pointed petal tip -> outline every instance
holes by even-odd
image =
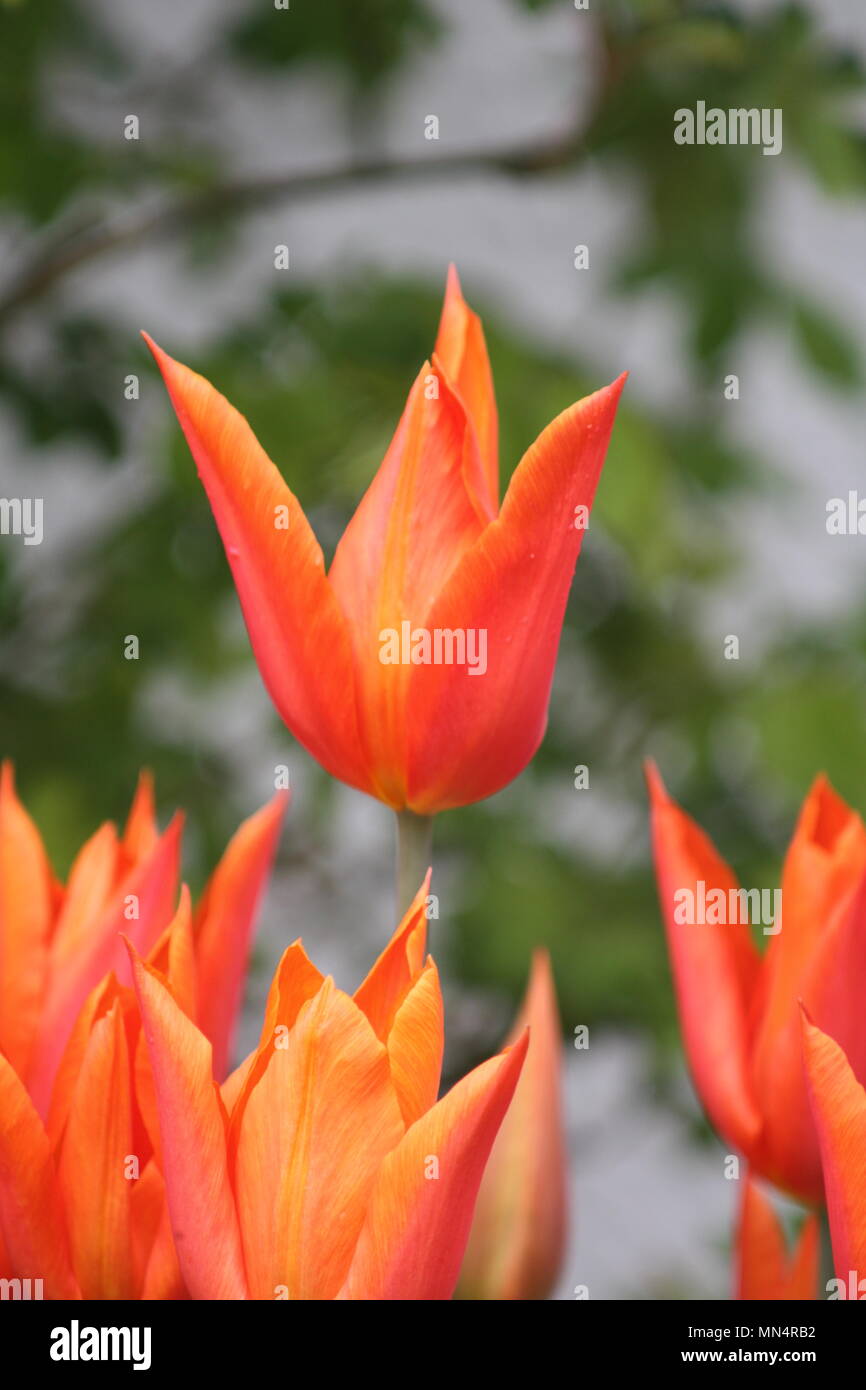
[[[546,946],[542,945],[538,945],[533,948],[531,963],[530,978],[536,975],[545,976],[552,978],[552,970],[550,952]]]
[[[595,391],[590,393],[588,399],[595,399],[603,400],[610,409],[615,412],[629,375],[628,371],[623,371],[619,376],[605,386],[600,387]]]
[[[144,964],[134,944],[126,933],[119,933],[120,939],[126,949],[132,967],[134,971],[137,964]]]
[[[502,1058],[510,1058],[509,1065],[513,1067],[518,1075],[521,1070],[528,1050],[530,1039],[530,1028],[528,1024],[520,1036],[512,1043],[502,1049],[499,1055]]]
[[[667,790],[657,765],[654,759],[647,757],[643,764],[644,775],[651,804],[654,808],[670,804],[671,799],[668,794]]]
[[[159,346],[146,330],[142,329],[140,335],[158,364],[168,356]]]

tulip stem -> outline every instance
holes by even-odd
[[[398,917],[402,917],[410,905],[422,882],[431,862],[432,852],[433,817],[418,815],[408,810],[397,811],[396,889]]]
[[[832,1286],[831,1282],[835,1276],[835,1269],[828,1215],[825,1207],[819,1214],[819,1265],[818,1272],[820,1281],[817,1296],[820,1300],[826,1298]]]

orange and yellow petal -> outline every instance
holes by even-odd
[[[132,1243],[131,1202],[133,1181],[143,1157],[134,1153],[130,1066],[122,1004],[116,999],[106,1014],[94,1021],[71,1096],[69,1111],[57,1159],[58,1176],[65,1207],[73,1265],[84,1299],[130,1299],[137,1295]]]
[[[73,1273],[61,1195],[47,1134],[22,1082],[7,1059],[0,1052],[0,1234],[5,1251],[5,1266],[9,1277],[43,1279],[44,1297],[52,1299],[78,1299],[81,1294]]]
[[[330,773],[363,790],[371,790],[370,776],[362,751],[355,694],[354,657],[346,619],[326,576],[321,549],[299,504],[260,445],[244,417],[202,377],[172,359],[145,335],[162,374],[209,499],[224,545],[261,675],[280,715],[297,738]]]
[[[344,1300],[445,1300],[451,1298],[457,1281],[483,1171],[524,1062],[528,1040],[525,1036],[512,1048],[476,1068],[407,1131],[399,1145],[385,1158],[374,1186],[349,1273],[338,1297]]]
[[[529,1027],[529,1044],[526,1060],[511,1103],[498,1133],[481,1186],[460,1280],[460,1295],[472,1299],[525,1301],[546,1298],[557,1278],[564,1248],[567,1216],[566,1174],[567,1169],[561,1095],[562,1040],[550,963],[546,951],[535,953],[527,994],[508,1042],[512,1042]]]
[[[391,1079],[386,1050],[355,1003],[326,980],[315,997],[303,1004],[292,1027],[274,1038],[266,1067],[247,1098],[237,1140],[234,1177],[251,1298],[333,1299],[345,1279],[373,1184],[384,1156],[400,1141],[404,1128]]]
[[[461,559],[421,620],[427,632],[464,633],[466,664],[432,663],[411,665],[407,698],[412,715],[407,735],[407,805],[419,814],[429,814],[489,797],[516,777],[532,758],[543,736],[565,608],[584,532],[580,508],[590,508],[600,475],[624,378],[570,407],[543,431],[515,470],[500,512]]]
[[[832,1038],[818,1028],[804,1015],[803,1022],[804,1055],[823,1162],[826,1197],[836,1276],[848,1285],[851,1274],[855,1274],[855,1285],[866,1278],[866,1090],[854,1073],[844,1052]]]
[[[761,1119],[751,1091],[748,1020],[760,972],[760,957],[752,941],[748,923],[726,921],[727,911],[719,923],[689,921],[688,904],[697,903],[703,883],[707,895],[723,892],[726,904],[737,887],[736,879],[703,831],[668,795],[655,767],[647,768],[652,814],[652,842],[659,895],[669,950],[686,1053],[700,1098],[714,1127],[732,1145],[748,1155],[760,1131]]]
[[[793,1254],[789,1255],[782,1225],[771,1203],[748,1172],[744,1180],[736,1233],[735,1298],[746,1301],[814,1300],[817,1296],[819,1248],[819,1231],[817,1218],[813,1213],[804,1220]]]
[[[252,933],[258,908],[275,855],[279,834],[288,801],[288,794],[282,791],[238,828],[209,882],[195,917],[195,958],[197,989],[196,1011],[190,1014],[213,1044],[215,1075],[220,1079],[227,1071],[235,1025],[241,1006]]]
[[[227,1161],[226,1118],[213,1077],[211,1044],[183,1013],[154,971],[132,953],[132,969],[155,1085],[161,1135],[166,1192],[180,1268],[191,1297],[198,1299],[246,1299],[247,1287],[239,1229]]]
[[[12,766],[7,761],[0,770],[0,1049],[22,1076],[26,1074],[32,1058],[43,999],[47,983],[49,941],[52,928],[54,902],[53,879],[39,832],[16,796]]]
[[[481,320],[469,307],[463,297],[456,269],[453,264],[449,267],[442,313],[434,352],[440,361],[449,380],[464,405],[476,435],[482,472],[482,482],[478,489],[482,505],[491,519],[498,513],[499,479],[498,448],[498,418],[491,369]]]

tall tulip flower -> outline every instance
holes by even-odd
[[[518,776],[542,740],[566,599],[609,439],[624,377],[566,409],[544,430],[518,465],[500,509],[496,403],[481,323],[465,303],[452,268],[432,361],[423,365],[381,466],[342,537],[329,571],[301,506],[240,415],[209,383],[150,343],[220,528],[260,672],[280,715],[299,741],[332,775],[392,806],[424,817],[490,796]]]
[[[158,973],[132,953],[134,977],[154,1078],[167,1197],[183,1277],[191,1296],[198,1299],[435,1300],[452,1296],[484,1166],[520,1073],[528,1039],[481,1065],[437,1102],[443,1042],[442,1004],[435,964],[425,959],[425,884],[385,950],[353,998],[342,992],[309,961],[299,941],[288,948],[274,975],[259,1045],[221,1089],[214,1088],[210,1043],[178,1004]]]
[[[649,768],[655,866],[686,1050],[696,1086],[711,1121],[724,1140],[747,1157],[755,1172],[808,1203],[819,1203],[824,1195],[820,1155],[803,1073],[798,1001],[803,1000],[818,1025],[831,1028],[857,1067],[866,1065],[866,1049],[861,982],[866,974],[866,831],[860,818],[837,796],[823,777],[817,779],[804,803],[783,867],[780,915],[763,926],[769,943],[763,954],[756,948],[736,879],[704,833],[668,796],[657,772]]]
[[[524,1002],[507,1042],[513,1045],[529,1028],[529,1045],[525,1064],[483,1177],[470,1236],[461,1271],[459,1293],[464,1298],[504,1301],[545,1299],[558,1276],[564,1247],[567,1215],[567,1160],[564,1139],[560,1081],[562,1040],[548,953],[537,950]]]
[[[814,1300],[817,1294],[819,1243],[818,1219],[813,1213],[806,1217],[793,1251],[789,1255],[782,1225],[771,1203],[748,1172],[743,1185],[736,1240],[735,1298],[746,1301],[792,1301]]]
[[[91,991],[111,971],[129,985],[129,965],[119,937],[124,932],[145,955],[173,920],[178,898],[182,817],[177,814],[161,835],[155,822],[151,779],[143,774],[123,834],[106,822],[82,847],[63,886],[53,876],[39,831],[16,795],[11,765],[6,763],[0,774],[0,1050],[25,1084],[42,1114],[46,1113],[54,1077],[75,1019]],[[287,797],[281,792],[237,830],[213,876],[191,923],[199,1006],[196,1018],[213,1042],[218,1075],[225,1075],[233,1025],[239,1004],[257,901],[268,874]]]
[[[804,1054],[814,1115],[821,1146],[835,1272],[838,1283],[835,1298],[866,1299],[866,1091],[858,1078],[866,1076],[862,1069],[856,1073],[846,1052],[834,1039],[815,1025],[804,1013],[803,1026]]]

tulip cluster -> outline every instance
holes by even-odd
[[[384,460],[341,538],[329,570],[301,506],[241,415],[205,380],[149,342],[209,497],[264,683],[289,730],[327,772],[392,808],[398,818],[397,930],[353,995],[320,973],[298,940],[286,948],[273,977],[256,1048],[230,1069],[257,905],[265,888],[288,798],[280,792],[237,830],[196,907],[180,877],[181,816],[158,830],[150,778],[142,776],[123,832],[106,823],[82,847],[64,884],[56,880],[38,830],[16,795],[11,765],[0,773],[0,1280],[34,1281],[50,1299],[345,1300],[537,1300],[550,1294],[563,1256],[567,1202],[560,1080],[561,1036],[549,957],[536,950],[523,1005],[502,1050],[439,1095],[445,1028],[438,970],[426,951],[432,818],[495,793],[521,773],[542,741],[565,604],[613,426],[623,379],[566,408],[518,462],[500,506],[497,412],[484,334],[451,269],[434,350],[418,374]],[[653,851],[684,1042],[698,1094],[741,1179],[735,1242],[735,1297],[802,1300],[817,1296],[820,1213],[826,1204],[836,1269],[830,1297],[866,1297],[866,827],[821,778],[807,796],[783,866],[781,890],[743,890],[704,832],[677,806],[649,767]],[[767,1183],[808,1208],[791,1250]],[[756,943],[755,903],[766,942]]]
[[[10,765],[0,773],[0,1280],[35,1281],[50,1299],[341,1300],[536,1300],[550,1294],[563,1256],[567,1202],[560,1080],[561,1036],[549,956],[538,948],[521,1010],[502,1050],[439,1095],[445,1027],[437,966],[426,953],[432,818],[495,793],[521,773],[542,741],[565,604],[613,426],[623,378],[563,410],[518,463],[500,506],[497,412],[484,334],[451,269],[434,351],[417,376],[385,458],[340,540],[329,570],[301,506],[241,415],[207,382],[148,340],[211,502],[263,681],[289,730],[328,772],[396,812],[398,927],[359,988],[349,995],[317,970],[298,939],[285,950],[273,977],[257,1046],[230,1070],[256,911],[269,874],[288,797],[280,792],[237,830],[195,908],[180,877],[181,817],[158,830],[150,778],[142,776],[123,832],[106,823],[80,849],[65,884],[55,878],[38,830],[17,797]],[[653,851],[684,1042],[698,1094],[741,1179],[735,1242],[735,1297],[800,1300],[817,1296],[820,1210],[827,1207],[836,1273],[829,1296],[866,1298],[866,827],[821,778],[807,796],[783,866],[781,890],[743,890],[704,832],[677,806],[649,767]],[[808,1208],[791,1250],[766,1183]],[[766,948],[757,946],[754,904],[758,905]]]
[[[151,344],[214,511],[263,680],[288,728],[327,771],[398,812],[400,925],[362,984],[351,996],[319,972],[298,940],[286,949],[273,978],[257,1047],[229,1072],[257,902],[265,886],[287,798],[280,793],[238,830],[195,909],[180,879],[181,817],[159,832],[149,778],[143,776],[123,833],[107,823],[83,845],[64,885],[56,881],[37,828],[16,796],[10,766],[0,779],[0,1279],[37,1281],[53,1299],[436,1300],[459,1297],[509,1300],[545,1298],[557,1276],[566,1227],[565,1166],[559,1086],[560,1033],[549,959],[537,951],[522,1011],[503,1049],[440,1096],[444,1012],[436,966],[426,954],[429,830],[434,814],[494,794],[525,767],[543,736],[565,602],[608,443],[622,380],[567,408],[542,434],[519,463],[500,507],[496,406],[483,332],[451,271],[434,352],[417,377],[384,461],[343,536],[329,571],[300,505],[239,414],[204,380]]]
[[[656,871],[684,1041],[695,1085],[719,1137],[748,1164],[737,1230],[737,1291],[741,1298],[815,1298],[818,1279],[818,1241],[814,1214],[805,1220],[795,1254],[788,1260],[778,1219],[753,1179],[761,1178],[815,1210],[827,1203],[837,1279],[843,1291],[866,1272],[866,1097],[856,1078],[866,1076],[866,1015],[862,987],[866,976],[866,826],[821,776],[804,802],[783,866],[779,909],[762,925],[769,942],[762,953],[755,944],[743,890],[704,832],[670,798],[656,769],[648,767]],[[703,907],[697,917],[683,907],[698,901]]]

